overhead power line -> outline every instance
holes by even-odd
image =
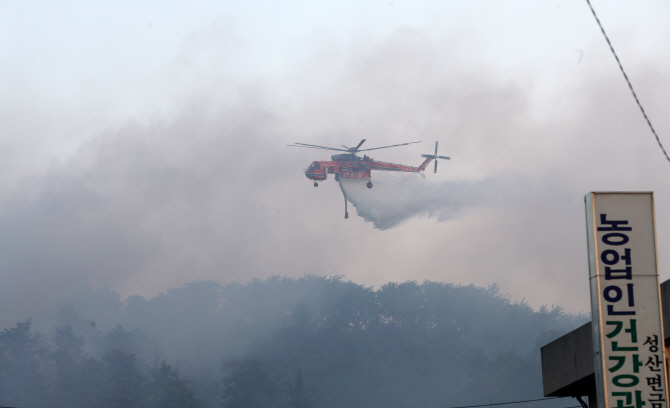
[[[670,157],[663,146],[642,105],[639,100],[637,95],[621,63],[619,58],[614,49],[609,38],[606,33],[596,13],[589,0],[586,1],[600,29],[603,34],[610,49],[624,77],[641,112],[656,140],[660,148],[668,161],[670,162]]]
[[[546,398],[534,399],[506,402],[492,403],[486,404],[465,406],[451,407],[449,408],[473,408],[488,407],[504,405],[516,404],[529,402],[546,401],[550,401],[566,397],[550,397]],[[581,406],[576,406],[574,407],[563,407],[566,408],[581,408]]]

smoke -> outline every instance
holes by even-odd
[[[129,98],[115,93],[104,96],[113,120],[97,122],[108,111],[90,112],[63,103],[67,110],[82,116],[81,122],[66,120],[87,142],[60,162],[36,159],[43,146],[52,146],[54,116],[61,116],[61,109],[32,109],[40,104],[32,97],[25,118],[9,110],[0,120],[4,134],[37,141],[34,149],[2,149],[0,197],[0,321],[7,325],[25,319],[86,287],[114,289],[124,297],[134,294],[150,297],[194,279],[244,282],[277,274],[294,278],[309,273],[344,276],[357,282],[375,285],[411,279],[501,285],[502,290],[537,305],[550,301],[580,310],[588,306],[574,290],[574,282],[583,278],[583,194],[595,190],[656,190],[660,223],[665,221],[667,189],[667,165],[632,102],[618,71],[600,71],[590,45],[579,71],[557,64],[555,71],[570,80],[554,91],[549,77],[523,70],[504,70],[474,47],[471,36],[440,38],[421,30],[399,30],[390,36],[362,41],[340,48],[323,41],[287,74],[249,80],[235,79],[225,70],[199,70],[198,66],[215,54],[213,67],[225,67],[236,59],[218,53],[229,41],[226,35],[195,48],[191,66],[178,55],[162,69],[176,87],[166,110],[146,102],[138,112],[122,114]],[[440,174],[373,173],[373,188],[348,180],[340,186],[366,224],[342,220],[343,197],[333,184],[314,189],[301,171],[311,160],[325,160],[327,153],[287,148],[287,143],[302,142],[325,146],[354,145],[365,137],[371,147],[420,140],[437,140],[453,161],[440,163]],[[635,81],[660,134],[668,134],[663,114],[668,101],[661,85],[668,82],[667,73],[645,62],[632,73],[645,80]],[[379,160],[413,164],[430,146],[385,150]],[[5,106],[16,106],[23,92],[9,92]],[[450,223],[426,225],[421,218]]]
[[[491,179],[447,181],[432,182],[412,174],[383,174],[375,173],[373,177],[373,188],[368,189],[366,185],[367,181],[341,179],[340,186],[344,195],[355,207],[358,215],[378,229],[385,230],[392,228],[413,217],[433,218],[440,222],[457,218],[469,209],[484,206],[498,206],[502,203],[504,195],[499,186],[504,183]]]

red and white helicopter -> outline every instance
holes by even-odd
[[[356,153],[412,144],[421,143],[421,141],[398,144],[367,149],[359,149],[367,139],[363,139],[356,147],[341,146],[345,149],[298,143],[288,146],[297,147],[302,147],[347,152],[343,154],[336,154],[331,156],[331,161],[315,161],[305,170],[305,174],[308,179],[314,180],[314,187],[318,187],[318,181],[326,180],[328,174],[334,174],[335,180],[347,179],[368,180],[367,187],[372,188],[371,174],[372,170],[409,172],[422,174],[432,160],[435,160],[434,172],[437,172],[437,159],[451,160],[446,156],[437,156],[438,142],[436,141],[434,155],[421,154],[426,159],[417,167],[378,161],[367,156],[359,157]],[[345,201],[345,219],[348,218],[346,195],[342,189]]]

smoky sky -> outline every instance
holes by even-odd
[[[572,80],[548,93],[539,76],[503,70],[488,61],[475,64],[477,49],[469,49],[467,38],[436,39],[419,30],[399,30],[391,36],[337,49],[320,48],[307,64],[280,78],[263,78],[223,86],[226,77],[200,78],[201,83],[211,80],[212,87],[195,87],[171,113],[126,119],[122,124],[88,136],[75,154],[24,177],[3,192],[0,210],[0,305],[4,325],[15,323],[85,287],[109,287],[127,296],[138,293],[147,297],[196,279],[243,282],[269,276],[337,275],[372,286],[392,281],[429,280],[486,286],[497,282],[514,299],[527,301],[535,307],[555,304],[576,312],[589,310],[583,196],[592,190],[656,191],[660,262],[665,261],[668,236],[667,173],[669,169],[620,77],[597,45],[584,47],[585,59],[576,67],[573,54],[566,55],[563,78]],[[440,141],[440,154],[453,157],[440,163],[438,174],[373,174],[374,189],[350,185],[350,219],[343,220],[344,202],[338,184],[331,178],[315,189],[302,171],[314,160],[328,160],[329,152],[285,146],[297,142],[331,146],[354,145],[363,138],[370,147],[421,140],[422,144],[373,152],[374,159],[414,165]],[[660,134],[670,134],[667,116],[667,74],[652,61],[631,66],[631,75]]]

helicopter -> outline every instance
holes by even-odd
[[[326,180],[328,174],[333,174],[336,181],[340,182],[340,179],[367,180],[367,187],[372,189],[373,185],[371,180],[372,170],[385,171],[393,171],[419,173],[423,176],[423,172],[433,159],[435,161],[434,172],[437,173],[437,159],[443,159],[450,160],[450,157],[437,155],[438,142],[435,143],[435,151],[433,155],[421,154],[425,159],[418,167],[377,161],[366,155],[359,157],[357,153],[419,143],[422,141],[411,142],[365,149],[360,148],[367,139],[363,139],[356,147],[341,146],[345,149],[299,143],[287,146],[347,152],[340,154],[331,155],[331,161],[314,161],[304,171],[307,178],[314,181],[314,187],[318,187],[318,182]],[[345,219],[348,218],[346,194],[342,188],[345,202]]]

